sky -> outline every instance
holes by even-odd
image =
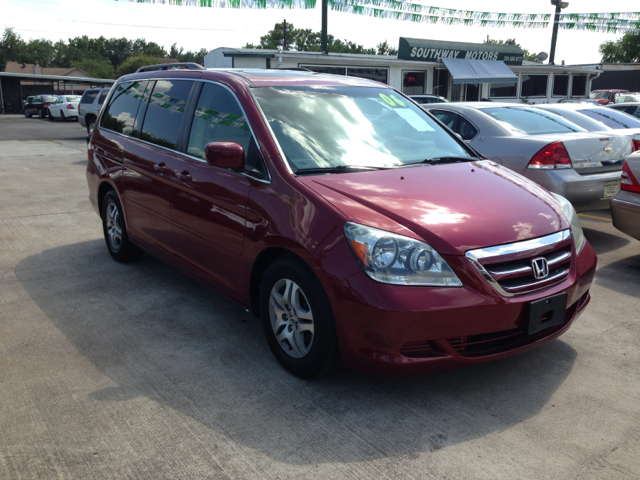
[[[0,26],[3,30],[8,27],[14,28],[25,40],[43,38],[54,42],[84,35],[91,37],[141,38],[158,43],[168,50],[174,42],[186,50],[214,49],[220,47],[241,47],[248,43],[259,43],[260,37],[284,19],[296,28],[309,28],[318,32],[321,27],[320,0],[316,9],[304,10],[267,9],[259,10],[207,8],[138,3],[110,0],[0,0]],[[384,40],[397,47],[399,37],[404,37],[480,43],[489,36],[495,39],[515,38],[520,45],[532,52],[549,52],[552,32],[551,26],[547,29],[492,28],[434,25],[368,17],[328,10],[328,32],[337,38],[349,40],[370,48]],[[556,50],[556,65],[563,60],[568,64],[599,63],[598,46],[606,40],[617,40],[621,35],[560,30]],[[532,0],[525,2],[498,0],[418,0],[426,5],[449,8],[507,13],[553,13],[554,9],[549,0]],[[569,5],[562,13],[625,12],[639,11],[638,0],[570,0]]]

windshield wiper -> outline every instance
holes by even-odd
[[[308,168],[296,169],[293,173],[297,175],[313,174],[318,173],[346,173],[358,171],[363,171],[379,170],[386,169],[386,167],[363,166],[359,165],[340,165],[332,167],[320,167]]]
[[[468,162],[480,160],[480,158],[472,157],[455,157],[435,157],[427,159],[421,161],[406,163],[401,166],[424,164],[434,165],[437,164],[458,163],[463,162]]]

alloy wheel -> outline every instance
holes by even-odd
[[[307,355],[312,347],[314,336],[314,323],[312,310],[305,294],[297,283],[289,279],[281,279],[275,283],[271,290],[269,300],[269,312],[272,328],[277,342],[288,355],[294,358],[301,358]]]
[[[119,250],[122,244],[122,229],[120,215],[118,208],[114,203],[110,203],[107,208],[107,217],[106,222],[108,238],[112,249],[116,252]]]

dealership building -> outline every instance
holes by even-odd
[[[524,53],[520,47],[508,45],[449,42],[423,39],[399,38],[398,55],[372,55],[255,49],[219,47],[204,56],[204,67],[212,68],[302,68],[318,72],[367,78],[387,84],[408,95],[431,94],[440,95],[452,101],[470,101],[489,100],[519,103],[554,103],[566,98],[588,98],[592,81],[602,73],[597,67],[551,65],[524,60]]]

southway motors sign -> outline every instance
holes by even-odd
[[[508,65],[522,65],[524,53],[520,47],[509,45],[467,43],[405,38],[400,37],[399,44],[398,59],[431,62],[437,62],[443,58],[471,59],[472,60],[495,60],[502,61]]]

